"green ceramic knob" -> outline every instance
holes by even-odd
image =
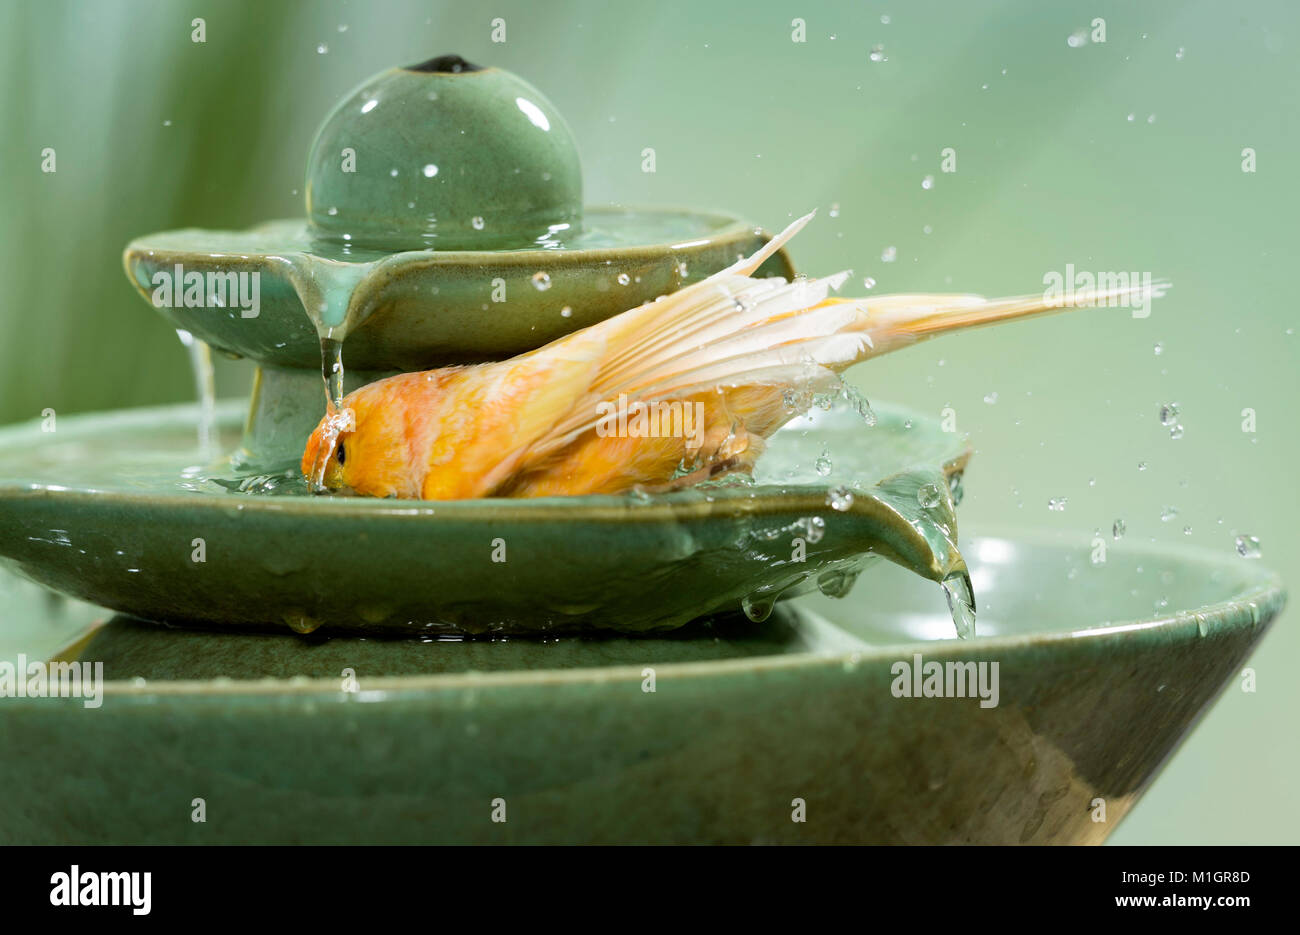
[[[305,191],[309,218],[316,236],[359,248],[389,250],[480,250],[529,247],[575,231],[582,219],[581,169],[573,134],[553,106],[538,90],[511,72],[474,65],[455,55],[444,55],[414,66],[388,70],[363,83],[328,115],[317,134],[309,158]]]

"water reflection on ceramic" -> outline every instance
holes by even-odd
[[[974,538],[967,550],[982,591],[984,637],[972,642],[918,639],[917,634],[951,634],[947,610],[933,585],[886,565],[843,601],[810,596],[782,606],[764,623],[723,616],[659,636],[535,640],[433,642],[172,631],[120,618],[87,634],[68,621],[62,631],[77,644],[63,658],[102,661],[109,684],[101,707],[88,716],[78,700],[11,699],[0,739],[0,824],[8,841],[219,841],[1099,843],[1116,826],[1266,630],[1285,599],[1276,578],[1257,564],[1188,550],[1125,545],[1096,567],[1078,542],[1033,538]],[[996,706],[981,706],[980,697],[898,698],[898,666],[912,667],[916,653],[929,662],[997,663]],[[180,814],[199,793],[209,802],[209,823],[198,826],[158,805],[175,799]],[[40,749],[48,770],[41,784],[23,781],[31,749]],[[1151,611],[1166,593],[1180,594],[1185,610],[1171,615]],[[506,800],[508,823],[490,821],[491,801]],[[806,803],[806,822],[791,821],[795,798]],[[1106,800],[1106,821],[1094,821],[1099,797]]]

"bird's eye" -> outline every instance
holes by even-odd
[[[344,443],[340,441],[337,446],[337,460],[340,465],[344,465],[346,456]]]

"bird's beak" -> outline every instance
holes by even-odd
[[[322,480],[323,486],[332,491],[340,490],[346,486],[343,474],[343,467],[338,463],[337,459],[331,459],[325,469]]]

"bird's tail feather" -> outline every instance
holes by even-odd
[[[836,381],[838,373],[857,362],[942,333],[1080,307],[1124,304],[1160,295],[1168,285],[1160,282],[1139,286],[989,300],[973,295],[901,295],[846,299],[829,296],[847,280],[848,272],[819,279],[753,279],[749,275],[811,220],[811,214],[796,220],[755,254],[702,281],[579,332],[603,340],[606,352],[589,390],[534,448],[535,455],[558,449],[597,423],[597,403],[624,394],[630,399],[680,398],[714,389],[757,385],[814,388]]]

